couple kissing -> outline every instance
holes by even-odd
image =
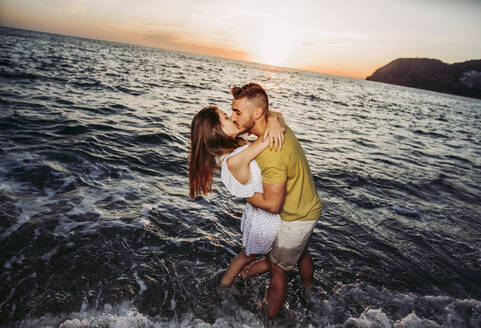
[[[309,294],[313,284],[314,265],[308,250],[308,243],[321,212],[322,207],[311,172],[302,147],[293,132],[284,122],[282,115],[269,109],[269,103],[266,91],[257,83],[250,83],[240,87],[231,88],[231,93],[233,97],[231,117],[215,106],[205,107],[194,116],[191,126],[191,143],[189,163],[189,181],[191,198],[211,192],[213,176],[216,170],[221,170],[221,179],[228,191],[234,196],[246,199],[246,205],[241,221],[243,248],[239,254],[234,257],[222,278],[221,284],[228,287],[237,276],[248,277],[270,272],[270,280],[263,306],[269,317],[275,317],[280,311],[287,293],[287,272],[297,267],[305,289]],[[253,143],[247,140],[246,134],[254,135],[258,138]],[[257,255],[264,256],[256,260]]]

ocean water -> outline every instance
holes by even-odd
[[[151,48],[5,28],[0,28],[0,327],[252,327],[275,326],[282,327],[481,327],[481,101],[385,84]],[[256,81],[268,91],[272,108],[280,111],[301,142],[309,162],[324,209],[309,246],[316,266],[314,291],[310,301],[305,297],[296,271],[289,273],[289,290],[285,305],[277,319],[267,322],[256,306],[263,300],[269,275],[236,281],[229,290],[218,290],[220,277],[234,255],[241,250],[240,220],[244,201],[230,197],[216,176],[213,193],[207,198],[188,199],[188,171],[189,129],[194,113],[212,103],[229,112],[231,102],[230,87]]]

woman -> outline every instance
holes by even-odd
[[[213,174],[216,169],[221,169],[221,177],[226,187],[233,195],[245,198],[252,197],[256,191],[262,193],[262,178],[260,170],[254,159],[268,147],[270,142],[266,139],[266,135],[277,141],[278,146],[282,144],[283,136],[282,132],[284,124],[281,115],[271,111],[268,112],[266,133],[263,138],[259,138],[250,144],[245,140],[238,137],[240,132],[236,124],[227,117],[226,113],[214,106],[210,106],[203,109],[194,116],[191,127],[191,149],[189,167],[190,196],[194,199],[197,195],[206,194],[211,191]],[[276,235],[280,222],[280,215],[269,213],[261,209],[256,209],[248,203],[242,217],[241,228],[243,235],[243,244],[244,248],[231,262],[221,281],[222,285],[228,286],[247,264],[254,260],[256,254],[265,254],[269,252]],[[269,268],[257,267],[262,269],[255,273],[261,273]],[[255,274],[250,271],[249,275]]]

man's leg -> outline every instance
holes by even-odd
[[[269,271],[269,263],[265,257],[263,258],[258,260],[251,263],[244,267],[240,273],[239,272],[239,277],[246,278],[262,274]]]
[[[310,255],[306,250],[301,256],[301,257],[298,262],[299,271],[303,284],[304,288],[307,290],[311,289],[313,285],[313,279],[314,267],[312,259]]]
[[[279,312],[285,299],[287,291],[287,273],[275,264],[269,262],[270,270],[271,277],[269,287],[268,286],[266,301],[267,299],[267,304],[266,304],[269,317],[275,317]]]

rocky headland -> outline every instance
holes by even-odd
[[[459,63],[447,64],[437,59],[419,58],[399,58],[378,69],[371,75],[366,78],[366,80],[381,82],[434,91],[476,98],[481,99],[481,60],[471,60]]]

